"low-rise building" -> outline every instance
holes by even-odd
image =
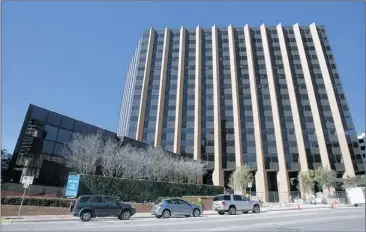
[[[116,133],[97,127],[81,121],[49,110],[30,104],[25,117],[9,167],[4,179],[5,182],[19,183],[23,176],[34,176],[34,184],[38,185],[55,186],[64,186],[67,181],[68,175],[71,169],[65,166],[65,159],[63,155],[63,149],[65,145],[72,137],[74,133],[89,134],[100,132],[105,136],[120,141],[123,146],[129,146],[142,149],[147,149],[151,146],[142,142],[126,137],[117,138]]]

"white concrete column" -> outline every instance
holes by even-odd
[[[201,158],[201,83],[202,79],[201,74],[201,50],[202,52],[201,30],[199,26],[197,26],[196,31],[196,54],[195,61],[196,65],[195,72],[195,96],[194,129],[194,159],[196,160],[200,160]]]
[[[284,66],[285,75],[291,108],[294,125],[297,145],[301,170],[302,173],[308,171],[308,166],[306,152],[304,143],[303,134],[297,101],[297,98],[293,81],[293,76],[291,70],[285,39],[282,26],[281,24],[277,25],[277,30],[282,58]],[[301,196],[305,196],[305,192],[303,190],[301,186],[300,187]]]
[[[332,115],[334,122],[341,151],[344,163],[345,169],[344,177],[354,177],[355,173],[346,137],[340,113],[340,110],[337,103],[335,94],[330,75],[326,62],[323,49],[322,48],[316,25],[313,22],[310,26],[310,30],[313,40],[314,45],[322,75],[329,102]]]
[[[137,124],[136,140],[141,141],[142,141],[144,129],[145,112],[146,106],[146,101],[149,83],[150,74],[151,62],[155,34],[155,30],[151,28],[149,34],[147,53],[145,64],[145,68],[144,72],[142,89],[141,94],[141,98],[139,112]]]
[[[271,55],[270,53],[268,40],[267,33],[267,29],[263,23],[260,27],[263,46],[264,56],[265,60],[268,83],[269,90],[270,94],[270,99],[274,126],[274,130],[276,143],[277,153],[278,159],[279,169],[277,173],[277,178],[279,197],[280,202],[289,202],[289,193],[290,193],[288,172],[286,167],[286,163],[283,145],[282,130],[278,108],[277,95],[272,67]]]
[[[329,169],[330,167],[329,159],[326,144],[322,127],[322,123],[320,117],[319,110],[317,104],[313,83],[312,81],[308,63],[305,51],[301,34],[300,29],[298,24],[295,24],[293,27],[300,59],[305,81],[312,114],[313,118],[316,135],[318,142],[319,149],[322,163],[322,166]]]
[[[163,53],[161,71],[160,81],[159,94],[157,109],[156,125],[155,132],[154,146],[161,146],[162,127],[163,121],[164,108],[165,98],[166,80],[167,68],[167,64],[169,51],[170,35],[170,31],[167,27],[165,30],[164,37]]]
[[[262,143],[261,124],[259,112],[258,99],[257,91],[256,76],[253,55],[252,46],[252,42],[250,29],[248,25],[245,25],[244,28],[245,41],[247,54],[250,85],[250,88],[252,100],[252,105],[254,129],[254,133],[256,146],[256,150],[257,170],[255,175],[256,187],[257,196],[260,196],[263,201],[268,201],[268,196],[267,173],[265,168],[263,152]]]
[[[175,122],[174,146],[173,151],[173,152],[178,154],[180,153],[181,139],[181,131],[182,113],[183,91],[184,84],[184,80],[185,48],[185,31],[184,27],[181,27],[180,32],[179,56],[178,64],[177,91],[177,98]]]
[[[243,163],[242,144],[240,113],[239,99],[238,88],[237,66],[236,57],[236,48],[235,43],[234,32],[231,24],[228,28],[229,49],[230,57],[231,84],[232,91],[233,113],[234,126],[235,148],[235,155],[236,167],[240,167]]]
[[[303,134],[297,101],[293,80],[293,76],[291,71],[286,44],[282,26],[281,24],[277,25],[277,30],[279,41],[284,68],[288,91],[291,108],[294,124],[298,151],[301,168],[301,171],[307,171],[308,167],[305,147],[304,143]]]
[[[213,65],[213,85],[214,119],[214,155],[215,159],[214,166],[214,171],[212,177],[214,185],[224,185],[224,178],[222,166],[222,155],[221,132],[221,128],[220,95],[220,87],[219,64],[218,41],[217,29],[215,25],[212,28],[212,43]]]
[[[199,26],[197,26],[196,31],[196,54],[195,61],[196,65],[195,70],[195,97],[194,130],[194,159],[197,160],[201,160],[201,90],[202,74],[201,59],[202,61],[201,55],[202,57],[202,39],[201,30]],[[202,176],[198,176],[200,177],[197,177],[197,183],[202,183]]]

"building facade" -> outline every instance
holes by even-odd
[[[366,148],[365,133],[362,133],[358,135],[358,141],[360,150],[360,154],[362,158],[365,168],[366,168]]]
[[[34,184],[38,185],[55,186],[63,186],[67,181],[68,174],[71,170],[64,165],[63,149],[65,144],[71,139],[73,134],[78,133],[84,134],[101,132],[106,136],[117,140],[116,133],[111,132],[83,122],[63,115],[34,105],[30,104],[27,111],[12,157],[6,178],[7,182],[19,183],[22,176],[34,176]]]
[[[271,193],[277,194],[280,199],[285,199],[290,191],[297,191],[292,181],[301,170],[315,169],[320,166],[332,168],[338,172],[340,176],[352,176],[365,172],[358,146],[357,136],[324,26],[319,26],[314,23],[309,26],[281,26],[283,25],[252,27],[248,26],[219,28],[215,26],[211,28],[188,28],[157,30],[151,29],[144,32],[139,42],[126,77],[117,132],[118,137],[127,136],[146,143],[162,147],[173,152],[208,161],[208,173],[201,179],[204,184],[226,185],[230,174],[240,165],[247,164],[252,168],[255,179],[252,191],[266,200]]]
[[[7,182],[19,183],[22,176],[34,176],[34,185],[57,186],[64,186],[67,181],[68,175],[71,170],[65,166],[64,151],[63,150],[65,143],[69,142],[74,133],[87,134],[92,134],[100,132],[105,136],[112,139],[119,140],[121,146],[129,146],[140,149],[147,149],[151,146],[127,137],[123,137],[117,138],[116,133],[91,125],[75,119],[31,104],[28,108],[9,167],[4,180]],[[170,154],[174,156],[179,154]],[[96,172],[98,175],[98,167]]]

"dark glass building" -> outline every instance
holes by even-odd
[[[365,173],[357,141],[357,136],[324,26],[319,26],[314,23],[309,26],[281,26],[283,25],[252,27],[246,25],[242,27],[212,28],[188,28],[158,30],[152,29],[144,31],[134,55],[126,78],[117,133],[118,137],[127,136],[146,143],[162,147],[175,153],[185,154],[198,160],[202,159],[208,161],[209,172],[201,179],[204,184],[226,185],[230,174],[239,166],[247,164],[251,167],[255,176],[255,181],[252,191],[267,201],[270,193],[276,193],[281,201],[287,201],[289,193],[297,190],[292,181],[301,170],[315,169],[320,166],[336,170],[340,176],[352,176]]]
[[[120,140],[122,146],[130,145],[130,146],[141,149],[147,149],[151,146],[127,137],[117,138],[116,133],[106,130],[97,127],[69,117],[31,104],[28,109],[23,124],[9,167],[4,180],[10,182],[19,183],[22,176],[34,176],[34,185],[58,186],[64,186],[67,181],[68,175],[72,170],[64,166],[63,148],[65,143],[69,141],[74,133],[89,134],[100,132],[105,136],[116,140]]]

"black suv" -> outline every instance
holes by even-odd
[[[120,202],[111,197],[107,196],[97,195],[81,195],[75,202],[71,203],[70,208],[70,212],[74,216],[80,217],[81,221],[88,221],[92,218],[99,217],[104,217],[115,216],[119,218],[117,219],[124,220],[129,220],[131,216],[132,216],[136,213],[136,209],[132,205]]]

